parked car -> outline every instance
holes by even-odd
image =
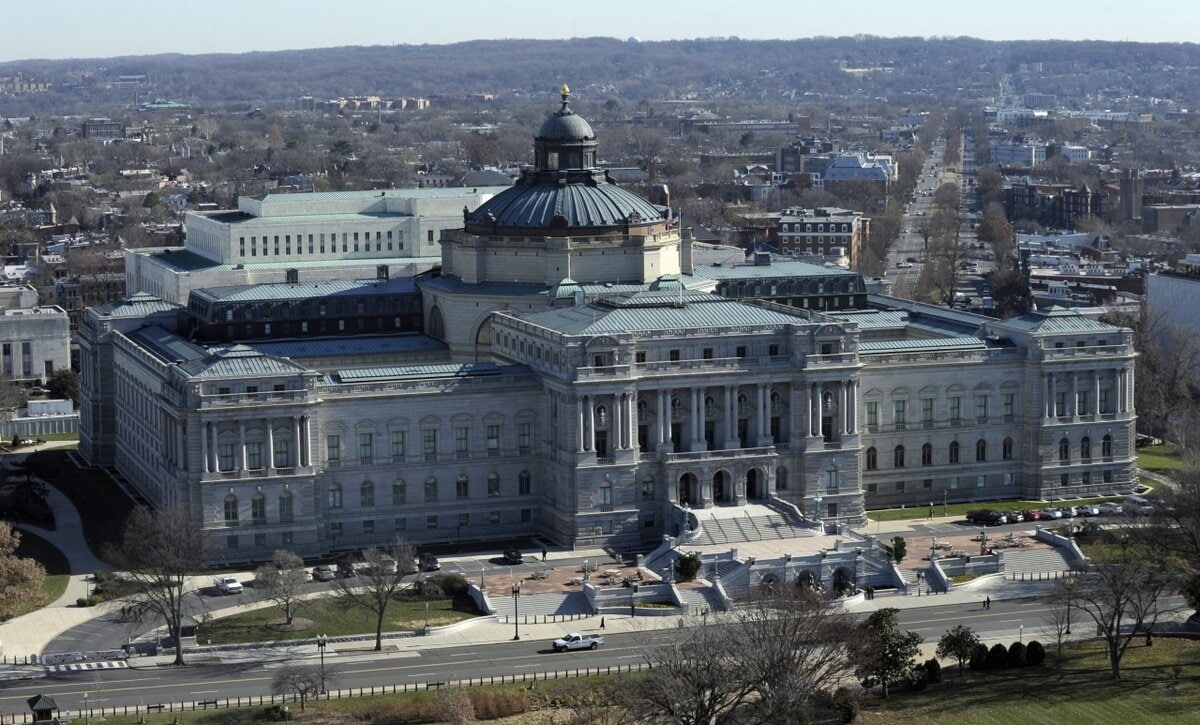
[[[1044,512],[1030,509],[1021,511],[1021,516],[1024,521],[1036,521],[1048,518]]]
[[[519,564],[523,563],[523,554],[517,549],[512,548],[504,550],[502,557],[503,562],[507,564]]]
[[[577,633],[570,633],[561,638],[557,639],[552,642],[552,646],[555,652],[562,652],[571,650],[586,649],[596,650],[600,644],[604,644],[604,639],[602,635],[584,635]]]
[[[966,521],[973,523],[993,526],[1003,524],[1007,522],[1005,515],[997,511],[989,509],[969,511],[966,514]]]
[[[312,580],[321,582],[333,580],[336,576],[336,571],[332,566],[326,565],[318,565],[312,569]]]
[[[1056,508],[1044,508],[1038,513],[1042,514],[1042,519],[1049,520],[1062,519],[1063,515],[1062,511]]]
[[[1013,510],[1015,511],[1004,512],[1008,523],[1019,523],[1025,521],[1025,518],[1022,512]]]
[[[1147,499],[1141,496],[1131,495],[1126,497],[1122,505],[1122,510],[1127,513],[1134,515],[1148,515],[1153,512],[1154,508],[1153,504]]]
[[[1062,518],[1073,518],[1080,515],[1077,508],[1073,506],[1062,506],[1058,510]]]
[[[343,578],[348,578],[356,576],[357,573],[353,562],[349,558],[344,558],[337,561],[337,571],[339,576]]]
[[[240,594],[243,590],[243,586],[237,578],[233,576],[220,576],[213,579],[218,592],[225,595]]]
[[[421,570],[426,571],[435,571],[440,570],[440,563],[437,557],[430,553],[426,552],[421,554],[419,558],[419,562]]]
[[[1114,502],[1105,502],[1097,506],[1098,515],[1113,515],[1120,514],[1122,511],[1121,505]]]
[[[1088,517],[1098,516],[1100,512],[1097,506],[1088,504],[1084,504],[1076,507],[1075,510],[1077,516]]]

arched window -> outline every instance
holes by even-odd
[[[425,500],[428,502],[436,502],[438,499],[438,483],[435,477],[430,476],[425,481],[424,486]]]
[[[905,466],[905,451],[903,445],[897,445],[894,450],[894,467],[901,468]]]
[[[953,464],[955,463],[959,463],[960,457],[960,444],[956,441],[952,441],[949,446],[948,457],[948,462]]]
[[[1004,460],[1011,460],[1013,456],[1013,441],[1011,437],[1006,437],[1003,442],[1002,447],[1002,456]]]
[[[238,525],[239,516],[238,511],[238,500],[236,496],[231,493],[224,498],[224,518],[226,526],[234,526]]]
[[[1065,437],[1060,439],[1058,447],[1059,461],[1064,464],[1068,463],[1070,459],[1070,447],[1069,440]]]
[[[927,466],[932,464],[932,446],[929,442],[922,445],[921,454],[921,465]]]
[[[1111,435],[1105,435],[1102,440],[1102,457],[1106,459],[1111,459],[1113,456],[1113,443]]]
[[[259,490],[252,498],[251,505],[252,520],[257,523],[261,523],[266,521],[266,497]]]
[[[341,509],[343,504],[342,497],[342,489],[339,483],[335,482],[328,487],[328,508],[333,509]]]
[[[976,451],[975,456],[977,462],[987,461],[987,442],[983,439],[978,439],[976,445]]]
[[[523,496],[527,495],[531,495],[531,473],[527,470],[522,470],[518,476],[519,489],[518,494]]]
[[[293,518],[293,497],[289,490],[284,490],[280,495],[278,501],[278,508],[279,518],[281,522],[291,522]]]
[[[469,497],[469,477],[465,474],[460,474],[456,480],[456,498],[461,499],[465,499]]]
[[[788,472],[786,467],[779,467],[776,472],[776,490],[779,491],[788,489]]]
[[[406,504],[406,483],[404,479],[398,477],[393,484],[392,489],[392,503],[396,505]]]
[[[602,509],[603,510],[611,510],[612,504],[612,485],[610,481],[605,479],[598,488],[599,498],[598,502]]]
[[[1090,462],[1091,456],[1091,446],[1090,437],[1085,436],[1081,439],[1080,446],[1080,456],[1083,462]]]
[[[487,482],[487,493],[488,497],[497,497],[501,495],[500,488],[500,478],[498,473],[493,472],[488,475]]]
[[[875,447],[869,447],[866,452],[866,470],[877,470],[877,451]]]
[[[373,483],[369,480],[362,483],[360,489],[360,507],[373,507],[375,504],[375,492]]]

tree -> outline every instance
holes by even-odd
[[[376,616],[376,628],[375,651],[382,651],[382,635],[387,610],[409,574],[415,573],[415,546],[401,538],[386,548],[370,548],[363,551],[362,556],[365,566],[356,577],[334,579],[333,592],[345,605],[366,610]]]
[[[884,698],[889,697],[889,684],[902,680],[908,673],[919,650],[922,638],[919,633],[900,630],[898,624],[898,610],[894,608],[885,608],[876,611],[858,625],[849,643],[848,652],[849,660],[855,669],[855,674],[862,682],[865,687],[882,686]]]
[[[44,567],[34,559],[17,557],[15,553],[20,543],[21,535],[6,522],[0,522],[0,619],[11,618],[22,606],[41,601],[43,594],[42,588],[46,573]]]
[[[957,625],[945,633],[938,643],[936,654],[938,658],[952,658],[957,660],[960,677],[963,673],[965,665],[980,642],[980,638],[970,627],[963,625]]]
[[[176,646],[175,665],[184,665],[181,631],[185,614],[185,596],[189,591],[187,577],[206,569],[209,554],[202,531],[183,508],[149,509],[138,506],[130,516],[119,543],[108,550],[106,557],[122,575],[115,588],[117,595],[162,617]]]
[[[298,606],[301,601],[307,579],[303,561],[300,557],[286,550],[276,550],[273,555],[271,562],[260,567],[256,572],[255,585],[262,590],[264,597],[277,603],[284,612],[287,626],[292,624]]]
[[[693,553],[684,555],[678,558],[675,564],[676,573],[680,582],[685,582],[694,580],[703,565],[698,553]]]
[[[906,557],[906,542],[904,538],[900,536],[895,536],[892,541],[892,547],[893,557],[898,564]]]
[[[830,697],[851,669],[843,651],[853,631],[853,622],[838,606],[809,589],[792,586],[777,590],[762,590],[745,606],[730,613],[730,619],[719,626],[692,626],[667,645],[656,645],[644,655],[652,667],[647,676],[623,689],[622,698],[633,720],[701,725],[725,721],[772,722],[806,721],[837,706]]]
[[[79,384],[77,372],[69,368],[61,368],[56,370],[45,385],[51,397],[57,399],[68,400],[77,405],[79,398]]]
[[[1045,660],[1045,650],[1042,644],[1036,640],[1032,640],[1026,648],[1025,653],[1025,664],[1032,667],[1040,666]]]
[[[1008,649],[1008,668],[1019,668],[1025,666],[1026,662],[1026,650],[1025,646],[1021,641],[1011,643]]]
[[[1116,542],[1103,545],[1092,555],[1088,571],[1080,575],[1061,580],[1056,590],[1056,596],[1088,616],[1095,624],[1098,635],[1105,641],[1112,679],[1120,679],[1122,659],[1131,641],[1140,634],[1149,637],[1160,613],[1159,601],[1162,596],[1180,583],[1186,568],[1177,556],[1149,542],[1126,536]]]
[[[283,695],[294,693],[299,700],[303,713],[308,697],[320,694],[323,680],[327,686],[332,679],[331,675],[327,672],[323,674],[318,667],[303,665],[286,665],[275,673],[272,679],[272,693]]]
[[[24,407],[28,398],[27,390],[12,380],[11,376],[6,373],[0,373],[0,418],[8,418],[15,414],[19,409]]]
[[[1057,592],[1046,598],[1046,613],[1043,618],[1044,625],[1040,632],[1053,639],[1056,645],[1056,660],[1061,663],[1063,654],[1063,646],[1070,631],[1070,600]]]

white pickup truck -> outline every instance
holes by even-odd
[[[214,578],[214,583],[218,591],[222,594],[240,594],[243,590],[243,586],[235,576],[221,576]]]
[[[554,651],[559,652],[582,649],[595,649],[604,643],[604,639],[602,635],[584,635],[577,633],[571,633],[561,638],[554,640],[552,644]]]

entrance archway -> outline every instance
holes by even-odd
[[[746,479],[746,489],[748,498],[754,500],[766,499],[766,485],[765,476],[758,468],[752,468],[747,472]]]
[[[853,592],[855,588],[851,573],[844,568],[838,567],[833,574],[833,590],[836,595],[840,596],[844,596]]]
[[[713,477],[713,496],[714,502],[718,504],[725,503],[732,503],[734,500],[734,494],[730,477],[728,473],[724,471],[718,471]]]
[[[698,481],[695,475],[691,473],[686,473],[681,475],[678,481],[677,499],[681,505],[686,505],[693,506],[697,505],[699,499],[698,492]]]

